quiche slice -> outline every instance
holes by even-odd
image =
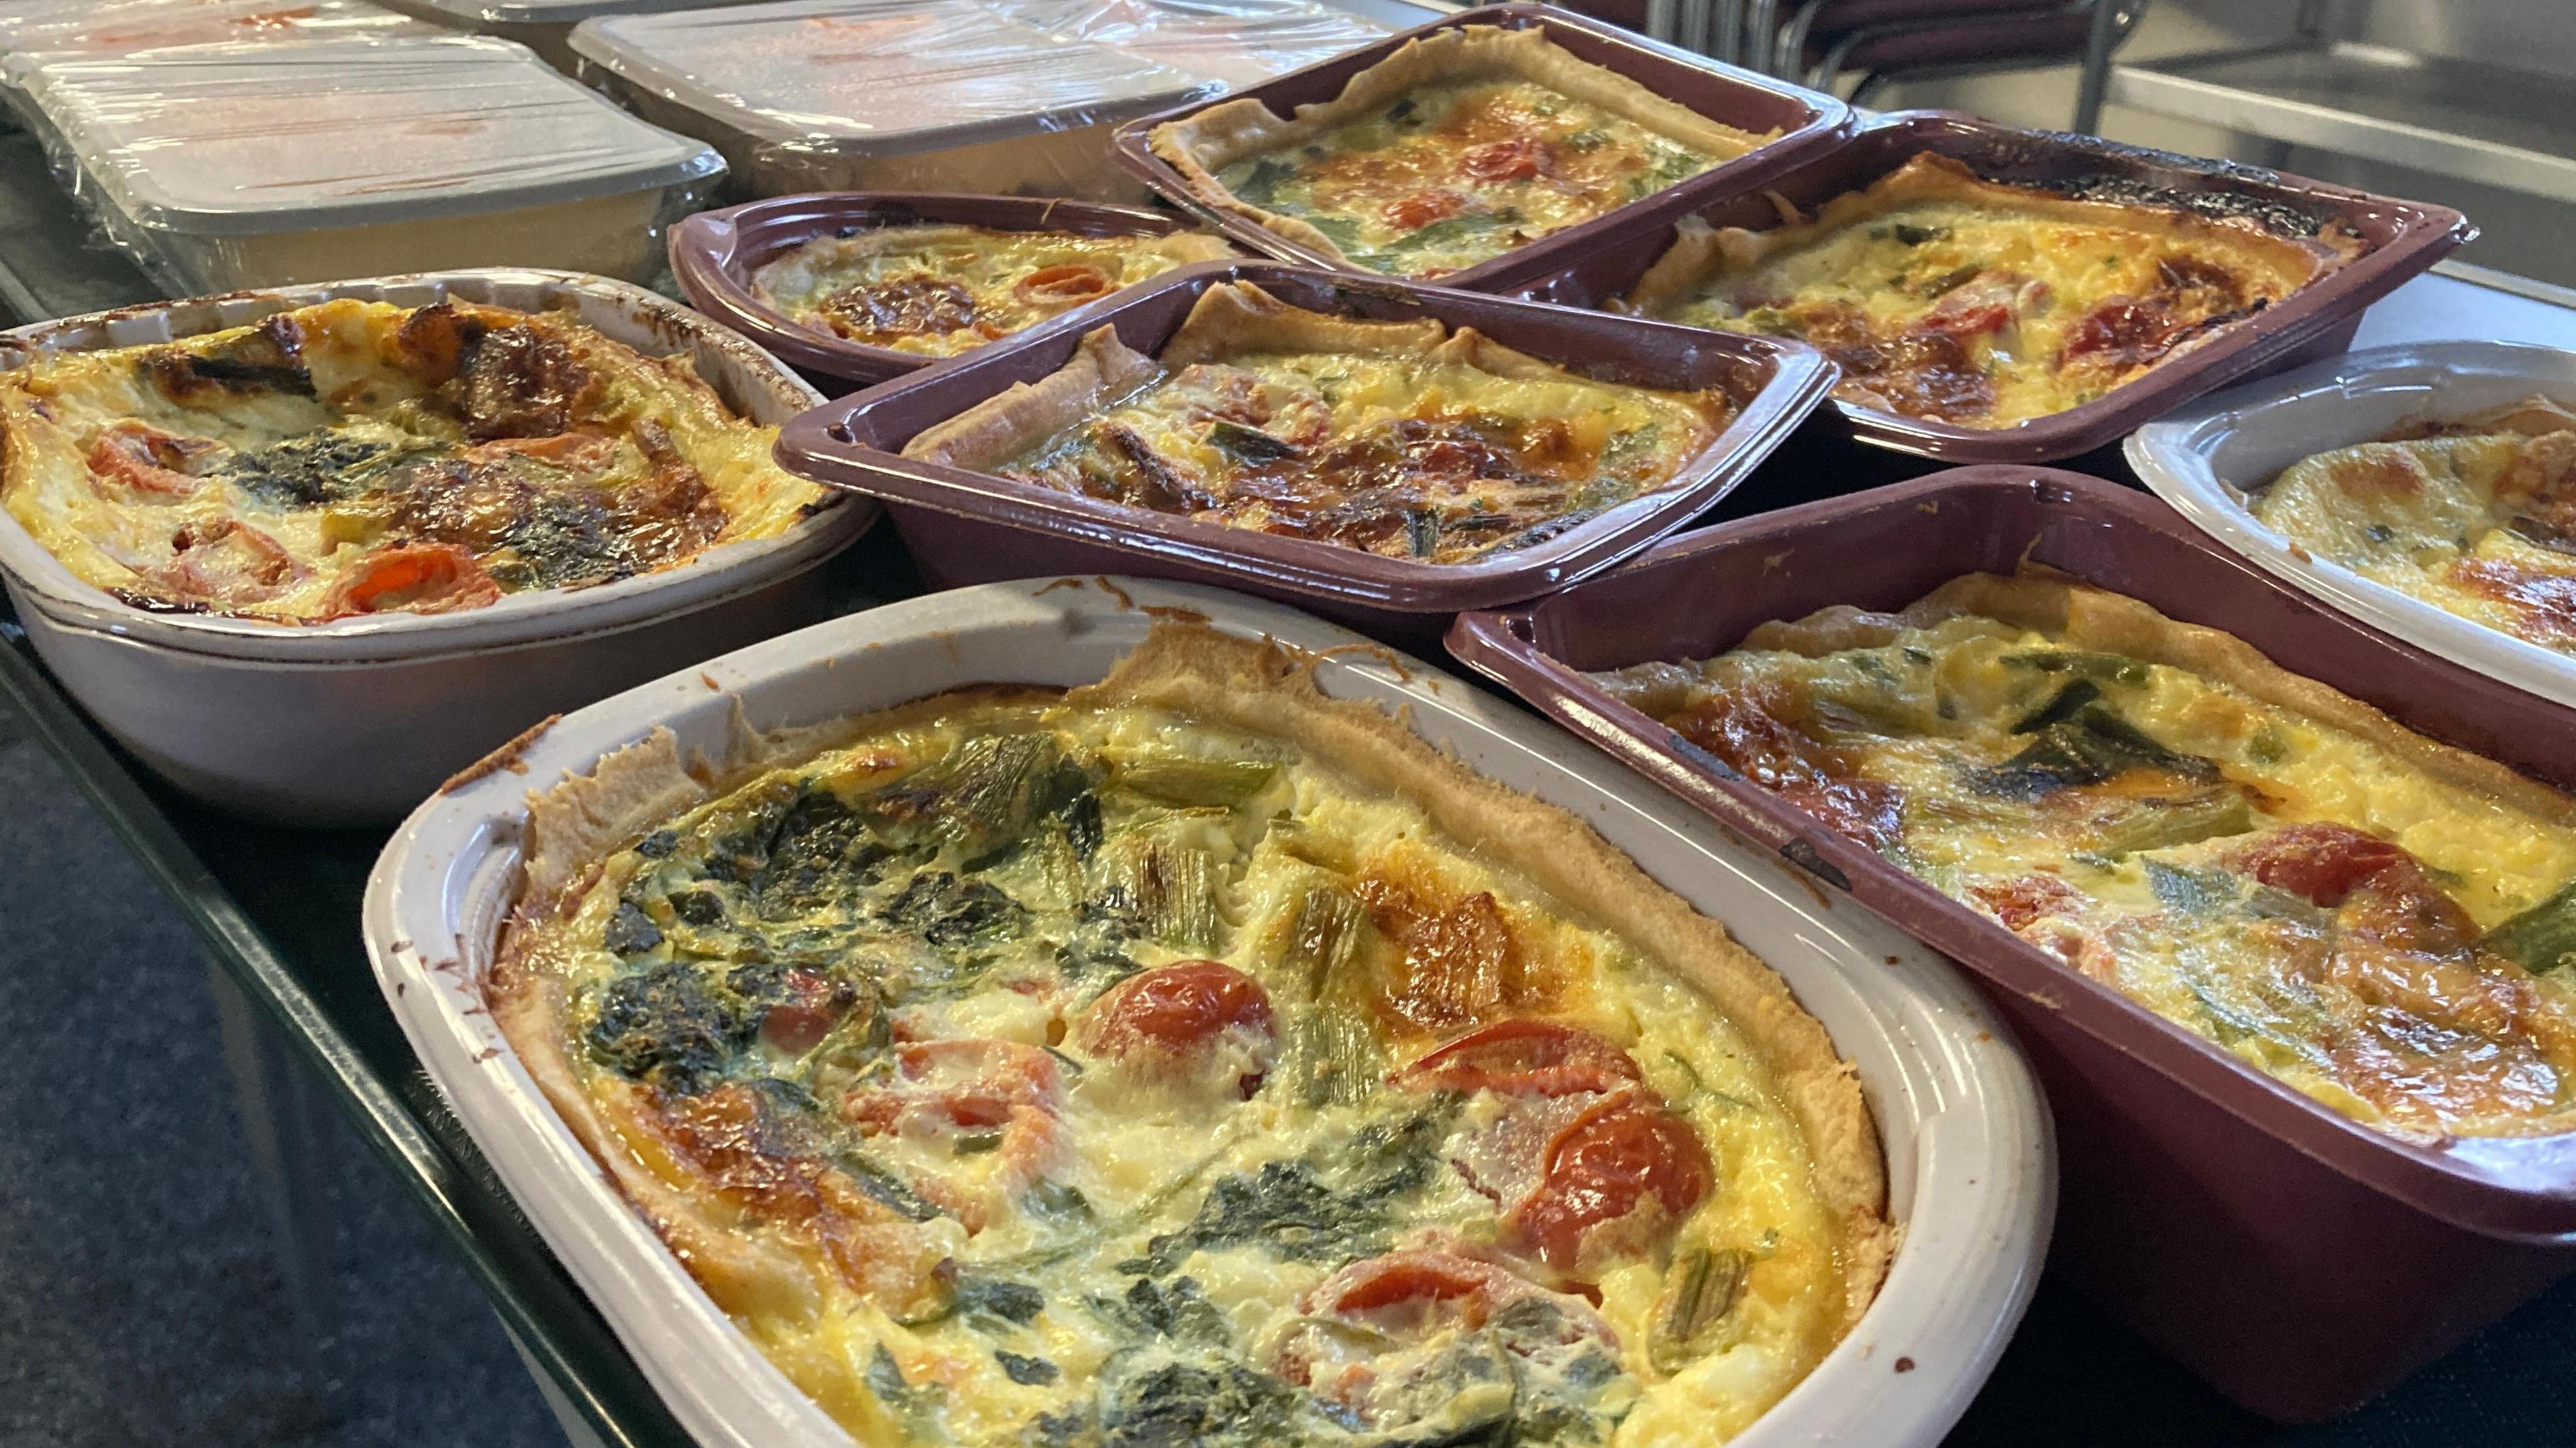
[[[750,290],[757,301],[807,329],[859,343],[930,356],[948,356],[972,349],[1182,265],[1231,256],[1233,251],[1222,239],[1203,233],[1097,236],[1062,230],[1013,231],[958,224],[924,224],[865,229],[849,236],[820,236],[782,253],[753,271]]]
[[[1374,271],[1413,277],[1434,277],[1489,260],[1558,230],[1590,220],[1688,179],[1771,139],[1717,123],[1609,69],[1581,60],[1535,30],[1469,25],[1413,39],[1353,78],[1334,100],[1304,105],[1284,120],[1256,98],[1235,99],[1154,128],[1147,140],[1153,153],[1174,167],[1192,197],[1326,256]]]
[[[2034,574],[1965,576],[1892,616],[1839,607],[1758,628],[1734,651],[1696,664],[1652,663],[1600,676],[1604,687],[1750,779],[2090,977],[2346,1115],[2401,1138],[2538,1135],[2576,1128],[2576,800],[2489,760],[2422,738],[2351,698],[2279,668],[2230,634],[2175,622],[2129,597]]]
[[[2529,644],[2576,655],[2576,413],[2545,397],[2536,396],[2477,417],[2415,428],[2386,439],[2321,453],[2291,466],[2252,496],[2249,513],[2308,553]]]
[[[651,359],[562,313],[535,314],[450,300],[420,309],[342,298],[274,315],[256,324],[163,343],[46,355],[0,378],[0,504],[76,577],[136,607],[300,624],[385,612],[438,613],[484,607],[513,592],[594,584],[675,566],[718,544],[783,534],[826,496],[770,461],[776,430],[736,417],[682,358]]]
[[[1676,241],[1613,308],[1714,329],[1798,338],[1823,348],[1844,370],[1838,396],[1857,405],[1971,429],[2010,427],[2087,403],[2298,291],[2358,255],[2361,242],[2341,228],[2268,212],[2215,216],[2111,194],[2070,194],[1985,179],[1954,158],[1924,151],[1868,186],[1761,232],[1685,218]]]
[[[1442,565],[1544,542],[1617,505],[1668,485],[1734,417],[1735,401],[1722,392],[1657,390],[1588,378],[1507,348],[1467,327],[1450,333],[1438,320],[1374,321],[1327,315],[1288,305],[1247,282],[1212,285],[1155,357],[1128,348],[1109,326],[1086,335],[1065,367],[1034,384],[1016,386],[913,438],[903,455],[999,475],[1125,505]]]
[[[1099,684],[1071,691],[974,687],[773,741],[731,778],[688,768],[660,732],[531,801],[525,888],[486,988],[492,1014],[557,1112],[716,1302],[783,1372],[864,1444],[1188,1443],[1220,1448],[1455,1442],[1685,1444],[1728,1437],[1796,1384],[1870,1303],[1892,1250],[1879,1145],[1854,1075],[1776,975],[1570,816],[1473,776],[1378,709],[1325,699],[1298,658],[1197,626],[1166,624]]]

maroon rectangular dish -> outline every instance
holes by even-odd
[[[1417,637],[1445,628],[1448,614],[1535,597],[1602,569],[1691,520],[1731,490],[1822,401],[1836,373],[1812,347],[1770,339],[1717,336],[1697,329],[1265,262],[1204,263],[1155,277],[1097,305],[800,416],[782,430],[777,458],[806,477],[882,498],[932,588],[1048,574],[1118,572],[1214,583],[1301,605],[1357,625]],[[1450,565],[1387,557],[1328,543],[1234,528],[899,456],[913,436],[1018,383],[1032,383],[1066,364],[1085,330],[1111,324],[1127,346],[1155,354],[1212,284],[1248,281],[1295,307],[1372,319],[1433,318],[1452,328],[1469,325],[1507,346],[1602,380],[1671,389],[1724,389],[1737,403],[1738,415],[1663,488],[1630,500],[1533,546]]]
[[[1448,638],[1451,653],[1744,836],[1771,846],[1825,899],[1853,898],[1958,960],[1983,982],[2030,1052],[2057,1116],[2063,1164],[2057,1259],[2089,1294],[2238,1403],[2279,1420],[2321,1420],[2378,1393],[2576,1267],[2576,1137],[2456,1138],[2436,1146],[2410,1145],[2348,1119],[2066,965],[1714,761],[1664,725],[1610,698],[1585,672],[1723,654],[1756,625],[1837,604],[1896,610],[1963,573],[2011,573],[2024,558],[2142,600],[2173,618],[2231,631],[2285,667],[2375,705],[2416,730],[2564,785],[2576,785],[2576,740],[2560,707],[2414,650],[2328,610],[2208,541],[2163,503],[2096,479],[2049,469],[1983,465],[1671,538],[1620,569],[1527,607],[1461,616]]]
[[[1665,190],[1438,279],[1441,286],[1484,291],[1511,291],[1550,275],[1576,253],[1616,249],[1714,195],[1737,195],[1765,186],[1789,168],[1834,146],[1852,128],[1850,109],[1830,96],[1667,48],[1615,26],[1541,4],[1510,4],[1466,9],[1332,59],[1229,94],[1224,101],[1254,98],[1285,119],[1300,106],[1332,100],[1355,75],[1377,64],[1416,36],[1468,25],[1542,30],[1553,43],[1582,60],[1604,67],[1721,124],[1760,135],[1777,131],[1775,139]],[[1313,251],[1246,219],[1216,210],[1192,194],[1177,170],[1148,149],[1152,129],[1209,108],[1214,102],[1195,102],[1126,123],[1115,132],[1115,159],[1173,203],[1190,210],[1245,248],[1286,260],[1373,278],[1384,276]]]
[[[743,333],[798,370],[831,396],[909,373],[940,359],[835,337],[806,328],[758,301],[750,288],[754,271],[793,247],[818,238],[921,223],[952,223],[1006,231],[1061,230],[1088,236],[1165,235],[1195,229],[1194,221],[1164,211],[1051,198],[882,192],[840,192],[777,197],[691,215],[673,226],[667,248],[674,275],[691,304]],[[1094,302],[1071,310],[1088,316]]]
[[[1893,112],[1861,126],[1845,143],[1773,177],[1703,201],[1695,213],[1713,227],[1767,228],[1779,224],[1781,200],[1809,213],[1835,196],[1864,188],[1924,151],[1952,157],[1990,180],[2159,204],[2214,215],[2286,215],[2308,225],[2340,220],[2362,239],[2364,253],[2278,304],[2224,326],[2185,352],[2086,404],[2009,427],[1980,430],[1836,402],[1842,422],[1860,441],[1953,463],[2031,463],[2071,458],[2108,444],[2188,400],[2230,383],[2346,351],[2365,308],[2475,235],[2475,228],[2456,210],[2369,194],[2225,161],[2191,158],[2067,134],[2028,131],[1945,111]],[[1655,227],[1562,256],[1561,270],[1515,291],[1537,299],[1593,309],[1627,293],[1676,239],[1678,224],[1691,207],[1659,209]]]

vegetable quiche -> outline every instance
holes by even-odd
[[[932,356],[954,356],[1181,265],[1232,255],[1224,240],[1202,233],[1096,236],[1061,230],[1012,231],[957,224],[923,224],[866,229],[849,236],[824,236],[799,245],[758,267],[751,278],[754,299],[810,330],[873,346]]]
[[[1331,316],[1288,305],[1249,283],[1210,286],[1155,358],[1128,348],[1110,326],[1089,333],[1065,367],[1034,384],[1016,386],[913,438],[903,454],[1142,508],[1446,565],[1554,538],[1618,504],[1668,485],[1734,416],[1734,401],[1719,391],[1667,391],[1593,380],[1506,348],[1466,327],[1450,334],[1437,320],[1377,321]]]
[[[2576,1125],[2576,800],[2496,764],[2411,733],[2365,705],[2277,667],[2232,635],[2173,622],[2133,599],[2048,577],[1969,575],[1893,616],[1840,607],[1757,629],[1734,651],[1699,664],[1650,663],[1601,677],[1605,687],[1721,762],[2089,976],[2354,1119],[2401,1137],[2544,1134]]]
[[[344,298],[277,314],[253,325],[151,345],[45,355],[0,377],[0,504],[75,576],[134,606],[302,624],[383,612],[439,613],[487,606],[510,592],[598,583],[677,565],[715,544],[782,534],[825,496],[769,460],[776,430],[737,419],[682,359],[650,359],[571,318],[451,301],[416,309]]]
[[[1851,1071],[1774,974],[1571,817],[1470,775],[1378,709],[1327,700],[1285,652],[1169,623],[1100,684],[1072,691],[976,687],[771,742],[730,779],[686,768],[660,733],[532,802],[526,887],[487,987],[492,1013],[555,1108],[718,1304],[786,1375],[867,1444],[1684,1444],[1731,1436],[1805,1375],[1871,1301],[1893,1245],[1876,1134]]]
[[[2294,464],[2252,497],[2250,515],[2313,555],[2515,638],[2563,653],[2576,653],[2576,414],[2542,396],[2477,417],[2416,428],[2390,438],[2322,453]]]
[[[1154,128],[1148,143],[1199,200],[1338,261],[1401,276],[1431,277],[1477,264],[1685,181],[1770,139],[1718,124],[1606,68],[1578,59],[1537,31],[1470,25],[1415,39],[1355,76],[1332,101],[1304,105],[1285,121],[1255,98],[1240,98]]]
[[[2017,425],[2092,401],[2233,323],[2278,303],[2358,254],[2359,240],[2338,227],[2316,228],[2269,215],[2213,216],[2121,197],[2072,195],[1983,179],[1953,158],[1925,151],[1870,185],[1770,229],[1714,228],[1692,217],[1619,308],[1715,329],[1800,338],[1824,349],[1844,370],[1840,397],[1862,406],[1974,429]]]

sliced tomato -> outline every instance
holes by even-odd
[[[1458,163],[1462,173],[1481,181],[1496,182],[1533,179],[1549,170],[1553,160],[1551,148],[1545,140],[1524,136],[1496,142],[1468,149],[1460,155]]]
[[[1016,284],[1015,291],[1025,301],[1045,305],[1070,305],[1103,296],[1114,288],[1114,279],[1102,269],[1092,265],[1075,263],[1044,267],[1030,273]]]
[[[987,1039],[943,1039],[902,1044],[894,1048],[895,1071],[892,1083],[853,1091],[843,1102],[843,1115],[867,1131],[895,1130],[908,1117],[927,1125],[978,1128],[998,1127],[1010,1121],[1016,1108],[1033,1108],[1051,1115],[1060,1105],[1062,1088],[1058,1062],[1042,1048],[1015,1042]]]
[[[502,592],[468,550],[451,544],[406,544],[383,548],[363,560],[330,591],[325,616],[334,617],[395,611],[447,613],[485,606],[498,600]]]
[[[790,1055],[801,1055],[815,1048],[855,1003],[855,992],[822,973],[795,967],[783,973],[780,981],[788,998],[770,1007],[763,1015],[758,1033],[765,1042]]]
[[[2082,897],[2074,888],[2053,876],[2033,874],[2005,881],[1979,883],[1968,888],[1972,899],[1995,915],[2006,928],[2017,932],[2037,920],[2051,916],[2076,913]]]
[[[1355,1262],[1316,1286],[1307,1296],[1304,1310],[1346,1314],[1374,1312],[1401,1305],[1455,1300],[1487,1295],[1499,1279],[1509,1279],[1511,1274],[1496,1265],[1440,1251],[1422,1250],[1395,1253]]]
[[[2138,367],[2157,360],[2169,349],[2181,325],[2169,308],[2157,300],[2113,297],[2103,301],[2076,323],[2061,353],[2067,364],[2094,358],[2102,364],[2121,368]]]
[[[1175,963],[1139,973],[1114,987],[1095,1003],[1081,1025],[1083,1044],[1092,1055],[1114,1060],[1144,1057],[1156,1065],[1186,1068],[1200,1064],[1228,1033],[1242,1033],[1266,1045],[1276,1032],[1267,992],[1248,975],[1220,962],[1202,959]],[[1255,1072],[1238,1084],[1247,1098],[1258,1086],[1261,1076]]]
[[[1549,1266],[1569,1273],[1577,1270],[1586,1238],[1597,1229],[1626,1227],[1639,1240],[1667,1234],[1707,1195],[1714,1173],[1706,1150],[1687,1121],[1636,1092],[1603,1098],[1560,1132],[1547,1149],[1538,1186],[1511,1215],[1510,1224],[1523,1243]]]
[[[309,572],[274,537],[254,527],[228,518],[185,524],[173,534],[174,557],[146,575],[171,596],[186,602],[235,607],[268,599]]]
[[[1382,215],[1388,225],[1407,231],[1415,230],[1459,213],[1471,205],[1471,198],[1457,191],[1435,188],[1410,195],[1389,203],[1383,208]]]
[[[2255,842],[2237,858],[2237,865],[2265,884],[2307,899],[2321,907],[2334,908],[2366,881],[2389,870],[2414,866],[2413,856],[2399,846],[2341,824],[2318,822],[2289,826]]]
[[[121,419],[100,430],[84,458],[96,488],[111,494],[119,490],[147,501],[184,497],[194,492],[200,481],[189,471],[221,446],[208,439],[180,437],[132,419]]]
[[[1508,1019],[1472,1030],[1429,1052],[1389,1076],[1390,1084],[1409,1090],[1494,1091],[1505,1094],[1559,1095],[1607,1091],[1643,1080],[1635,1061],[1613,1042],[1590,1031],[1557,1022],[1531,1019]]]

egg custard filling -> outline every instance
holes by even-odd
[[[2307,286],[2358,253],[2358,240],[2339,229],[2261,210],[2219,217],[2115,196],[2090,197],[1983,179],[1951,157],[1925,151],[1870,185],[1770,229],[1714,228],[1694,217],[1616,308],[1712,329],[1796,338],[1821,347],[1844,369],[1838,397],[1861,406],[1971,429],[2009,427],[2088,403]]]
[[[1687,180],[1769,139],[1717,123],[1558,46],[1541,31],[1470,25],[1417,38],[1351,79],[1336,99],[1300,107],[1284,121],[1258,99],[1242,98],[1154,128],[1148,143],[1202,199],[1339,261],[1395,275],[1429,278],[1474,265]]]
[[[2411,733],[2364,704],[2278,668],[2232,635],[2172,622],[2131,598],[2049,578],[1970,575],[1894,615],[1838,608],[1756,629],[1737,649],[1699,664],[1649,663],[1600,677],[1605,687],[1718,760],[2093,979],[2348,1116],[2401,1137],[2541,1134],[2576,1127],[2576,800],[2502,766]]]
[[[1669,485],[1734,417],[1736,402],[1722,390],[1671,391],[1595,380],[1506,348],[1468,327],[1451,332],[1434,318],[1376,322],[1291,307],[1251,284],[1221,283],[1206,290],[1176,333],[1151,357],[1127,346],[1110,326],[1087,335],[1065,367],[1032,385],[1018,385],[913,438],[903,455],[1001,475],[1084,497],[1412,560],[1449,565],[1544,542],[1630,500]]]
[[[954,356],[1180,266],[1232,255],[1224,240],[1202,233],[1097,236],[1062,230],[1007,231],[956,223],[877,227],[805,242],[760,265],[750,278],[754,299],[807,329],[859,343],[928,356]]]
[[[0,379],[0,505],[77,578],[137,607],[303,624],[377,613],[442,613],[484,607],[511,593],[600,583],[677,566],[716,544],[783,534],[825,495],[770,461],[776,430],[737,418],[682,358],[651,359],[562,313],[535,314],[451,300],[419,308],[341,298],[277,314],[258,323],[164,343],[42,355]]]
[[[1851,1070],[1775,974],[1569,816],[1472,776],[1378,709],[1326,700],[1297,659],[1194,626],[1167,625],[1100,684],[1065,692],[990,686],[943,695],[778,742],[734,778],[701,785],[660,733],[532,803],[526,889],[487,987],[491,1012],[559,1114],[735,1324],[838,1422],[867,1444],[1700,1444],[1731,1436],[1789,1389],[1842,1337],[1874,1294],[1892,1246],[1877,1139]]]
[[[2250,515],[2310,554],[2518,640],[2576,655],[2576,412],[2538,395],[2478,417],[2416,427],[2389,438],[2321,453],[2293,465],[2251,496]]]

